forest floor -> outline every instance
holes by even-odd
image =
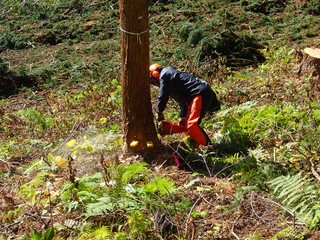
[[[215,88],[223,105],[221,112],[202,120],[208,134],[213,139],[222,127],[215,125],[217,119],[226,123],[224,135],[235,138],[226,146],[220,146],[210,149],[186,146],[185,135],[159,136],[163,145],[158,155],[148,162],[154,175],[171,179],[179,190],[177,195],[169,195],[172,205],[186,198],[192,203],[190,209],[169,216],[160,211],[153,215],[153,232],[158,232],[158,239],[205,239],[308,239],[315,240],[320,239],[319,227],[310,228],[300,222],[294,214],[279,201],[273,200],[265,179],[255,178],[254,171],[259,171],[260,178],[277,177],[282,169],[286,174],[301,171],[313,177],[307,160],[313,159],[319,172],[319,143],[312,142],[317,131],[312,124],[299,118],[311,116],[312,110],[319,118],[319,85],[313,84],[312,66],[307,66],[304,72],[298,73],[302,66],[302,49],[307,46],[319,46],[320,38],[315,32],[319,30],[310,14],[304,20],[298,4],[291,4],[285,12],[275,12],[274,16],[246,10],[236,1],[223,7],[221,1],[183,1],[175,3],[171,1],[152,1],[151,9],[151,55],[154,59],[184,67],[196,74],[200,74]],[[15,7],[21,13],[2,18],[0,30],[6,30],[1,42],[0,83],[0,144],[0,239],[39,239],[30,237],[32,228],[42,232],[52,226],[56,227],[56,239],[74,239],[87,232],[79,225],[87,220],[83,215],[87,202],[83,202],[82,210],[67,210],[70,206],[79,200],[75,193],[73,202],[63,202],[58,194],[65,191],[64,186],[90,174],[101,173],[108,176],[103,161],[127,164],[145,161],[141,156],[124,156],[121,144],[116,143],[121,140],[121,100],[120,65],[117,1],[83,1],[83,6],[62,1],[59,7],[52,6],[51,13],[35,4],[22,7],[20,0]],[[200,48],[181,38],[181,30],[184,26],[208,30],[209,40],[214,31],[238,27],[248,34],[273,42],[278,36],[283,37],[277,47],[271,44],[263,50],[266,56],[266,62],[234,70],[208,61],[201,64],[194,63]],[[247,129],[240,129],[237,109],[247,105],[247,114],[257,110],[253,102],[267,111],[273,108],[279,112],[289,106],[287,114],[262,134],[257,127],[247,134]],[[89,219],[94,227],[109,226],[111,221],[113,234],[127,226],[124,219],[129,211],[118,210],[104,215],[100,214]],[[71,166],[73,150],[65,146],[71,141],[86,142],[87,138],[99,148],[103,144],[103,155],[85,154]],[[237,149],[226,154],[220,148],[245,145],[245,151],[252,147],[240,138],[249,135],[246,139],[251,144],[254,138],[261,153],[257,159],[258,164],[251,167],[248,155]],[[310,147],[305,156],[291,147],[295,144]],[[185,151],[189,152],[180,156],[181,167],[176,165],[172,153]],[[169,102],[167,112],[170,117],[177,112],[177,106]],[[291,34],[290,39],[300,39],[300,43],[287,43],[286,33]],[[199,12],[204,12],[203,19],[210,20],[211,26],[202,26],[209,22],[201,20]],[[291,29],[284,29],[283,25],[296,18],[296,22],[287,24]],[[270,123],[257,117],[260,126]],[[298,10],[291,19],[290,8]],[[92,27],[84,26],[93,18]],[[152,97],[158,93],[152,87]],[[233,13],[235,23],[229,22]],[[152,101],[152,107],[156,105],[156,97]],[[298,28],[298,36],[292,30]],[[211,39],[215,44],[220,39]],[[235,168],[245,165],[240,171]],[[29,14],[39,10],[37,15]],[[4,70],[3,63],[9,65]],[[247,172],[249,177],[243,179]],[[295,132],[294,126],[300,129]],[[303,110],[304,115],[298,115]],[[216,8],[221,7],[220,12]]]

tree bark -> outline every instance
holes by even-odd
[[[297,55],[300,56],[301,61],[300,65],[298,69],[298,74],[299,76],[303,75],[307,75],[306,74],[310,76],[310,82],[309,97],[313,99],[320,99],[319,93],[320,91],[320,49],[318,48],[305,48],[303,51],[299,50],[296,51]]]
[[[140,153],[153,152],[160,144],[153,119],[150,91],[149,69],[149,37],[148,4],[148,0],[119,0],[120,10],[121,51],[122,65],[122,74],[121,78],[122,82],[122,119],[124,138],[124,148],[127,153]]]

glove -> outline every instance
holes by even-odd
[[[164,114],[162,112],[158,112],[157,122],[158,120],[159,122],[164,120],[165,118],[164,119]]]
[[[182,126],[186,126],[187,120],[186,118],[180,118],[179,125]]]
[[[172,123],[168,121],[162,121],[159,126],[157,130],[159,131],[157,132],[161,135],[164,135],[171,134],[172,127]]]

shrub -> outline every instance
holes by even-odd
[[[6,63],[4,63],[4,62],[0,57],[0,76],[6,74],[8,70],[8,67]]]
[[[316,15],[320,15],[320,2],[317,0],[309,0],[311,1],[306,1],[302,6],[302,8],[306,10],[309,14]]]
[[[199,62],[209,59],[215,59],[219,57],[226,56],[227,60],[226,62],[226,66],[237,67],[242,67],[247,65],[251,65],[263,62],[266,60],[262,53],[259,52],[257,48],[262,47],[253,40],[247,37],[241,37],[237,35],[231,31],[225,31],[213,37],[207,37],[202,39],[201,42],[198,53],[198,58]]]
[[[242,6],[246,9],[244,10],[251,11],[257,13],[269,14],[273,12],[278,12],[282,10],[286,5],[286,1],[284,0],[271,0],[265,1],[250,0],[246,1],[242,1]]]
[[[24,36],[19,36],[14,34],[10,32],[4,32],[0,37],[0,50],[3,49],[7,48],[10,49],[15,49],[17,50],[21,49],[28,48],[28,43],[27,45],[28,37]]]
[[[180,29],[180,37],[181,37],[185,40],[187,40],[189,37],[190,33],[196,29],[197,28],[195,24],[191,23],[187,23],[183,25],[182,26]]]
[[[187,42],[192,45],[196,45],[200,42],[203,37],[203,33],[201,29],[196,29],[192,31],[191,31],[188,38]]]

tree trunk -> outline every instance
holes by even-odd
[[[126,153],[144,153],[153,152],[160,144],[156,131],[153,118],[150,93],[149,66],[149,37],[148,4],[148,0],[119,0],[120,10],[121,49],[122,65],[122,118],[124,137],[124,145]]]

